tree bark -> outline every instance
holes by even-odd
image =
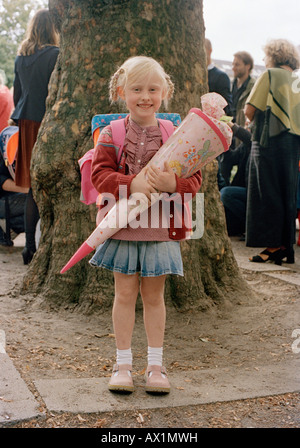
[[[39,247],[24,279],[22,292],[40,294],[51,304],[67,306],[79,305],[86,311],[111,305],[114,295],[112,274],[106,270],[91,268],[87,257],[64,274],[60,275],[60,270],[95,227],[95,206],[86,206],[80,202],[80,176],[78,160],[86,151],[92,148],[91,121],[94,114],[120,112],[120,105],[110,106],[108,95],[108,82],[111,75],[128,57],[135,55],[149,55],[160,61],[175,83],[175,97],[169,105],[169,112],[179,112],[183,119],[191,107],[201,107],[200,98],[207,90],[206,66],[204,47],[204,26],[201,0],[156,0],[150,1],[128,0],[50,0],[49,5],[61,33],[60,55],[50,83],[46,112],[32,156],[32,182],[41,217],[41,238]],[[204,182],[201,191],[205,197],[205,232],[201,239],[184,242],[182,246],[185,274],[185,278],[169,277],[167,285],[167,302],[182,310],[201,309],[233,300],[236,292],[246,291],[247,287],[240,275],[227,235],[224,213],[217,186],[217,162],[208,165],[203,171]]]

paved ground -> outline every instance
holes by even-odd
[[[254,375],[246,368],[210,369],[206,375],[204,370],[194,372],[190,382],[185,385],[184,390],[180,390],[185,378],[177,373],[175,378],[171,378],[173,389],[169,396],[159,397],[145,396],[141,386],[137,382],[137,389],[134,396],[111,394],[107,389],[107,378],[53,379],[38,379],[33,383],[49,411],[60,412],[86,413],[159,408],[202,404],[216,402],[222,402],[257,397],[291,393],[300,391],[300,384],[299,377],[294,373],[300,371],[300,356],[295,358],[289,365],[280,362],[275,365],[265,365],[255,376],[255,381],[251,380],[252,387],[249,391],[249,375]],[[21,377],[5,350],[5,334],[0,329],[0,427],[8,424],[40,416],[39,404]],[[279,267],[272,264],[249,264],[248,256],[256,252],[252,249],[247,248],[236,239],[232,239],[233,249],[240,268],[264,273],[273,278],[277,278],[296,285],[300,285],[300,247],[296,247],[296,263],[290,267]],[[22,245],[24,241],[20,239],[15,243]],[[272,382],[267,380],[272,375]]]

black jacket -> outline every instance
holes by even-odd
[[[15,63],[14,96],[15,109],[11,117],[16,123],[20,119],[26,119],[41,122],[45,113],[45,104],[48,93],[48,84],[59,53],[58,47],[52,46],[48,46],[28,56],[17,56]]]
[[[226,115],[231,115],[232,101],[231,88],[230,83],[230,79],[226,73],[216,67],[214,67],[208,70],[208,78],[209,92],[215,92],[219,94],[224,97],[228,104],[225,109]]]

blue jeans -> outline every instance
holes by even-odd
[[[243,187],[232,186],[228,186],[220,189],[221,200],[224,206],[227,226],[228,236],[238,235],[245,232],[246,214],[247,193],[247,189]]]

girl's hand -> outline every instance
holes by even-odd
[[[164,162],[164,172],[152,165],[147,169],[148,182],[155,190],[161,192],[174,193],[176,190],[176,177],[173,169],[169,166],[168,162]]]
[[[155,193],[156,191],[155,190],[150,184],[146,178],[146,172],[147,168],[145,166],[136,177],[134,177],[131,183],[130,188],[130,193],[132,194],[137,193],[141,193],[145,195],[149,199],[147,200],[151,200],[151,193]]]

